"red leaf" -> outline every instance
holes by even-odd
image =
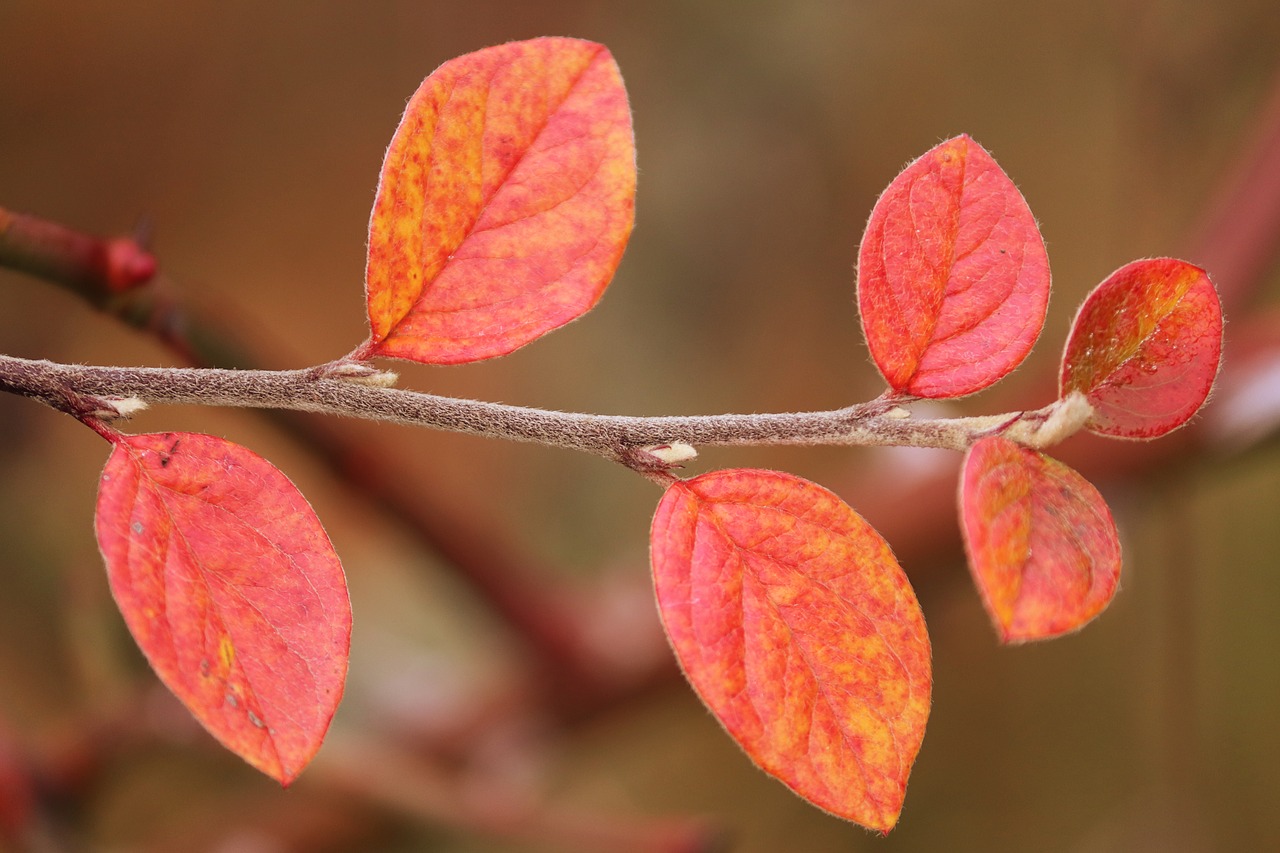
[[[932,398],[957,397],[983,389],[1011,372],[1031,349],[1043,326],[1050,284],[1047,255],[1036,221],[1015,185],[982,147],[963,134],[940,144],[909,165],[889,185],[873,209],[860,247],[857,290],[862,325],[874,362],[891,387],[899,393]]]
[[[1062,396],[1077,390],[1091,402],[1096,412],[1086,426],[1096,433],[1127,438],[1154,438],[1185,424],[1207,399],[1219,367],[1222,341],[1222,314],[1217,292],[1203,269],[1179,260],[1163,258],[1132,262],[1113,273],[1088,296],[1077,315],[1064,354],[1060,384]]]
[[[316,753],[340,699],[347,670],[351,617],[345,578],[332,545],[307,501],[283,474],[260,456],[222,439],[188,432],[123,436],[115,444],[100,481],[96,515],[97,538],[106,563],[112,592],[133,636],[162,681],[218,740],[259,770],[288,785]]]
[[[1116,590],[1121,564],[1119,539],[1109,509],[1098,491],[1077,472],[1055,459],[996,435],[975,442],[966,455],[961,480],[960,503],[961,524],[971,571],[985,605],[1004,643],[1048,638],[1081,628],[1107,606]]]
[[[809,801],[834,814],[884,832],[893,827],[901,809],[907,778],[923,737],[931,695],[930,646],[921,611],[907,579],[885,542],[865,521],[830,491],[788,474],[758,470],[727,470],[673,483],[658,506],[651,534],[652,561],[660,613],[677,656],[694,689],[753,761]]]
[[[632,227],[636,174],[630,112],[618,67],[604,46],[574,39],[543,38],[489,48],[448,61],[427,78],[410,101],[386,155],[370,223],[366,291],[372,337],[368,353],[430,363],[459,363],[503,355],[580,316],[598,301],[619,263]]]

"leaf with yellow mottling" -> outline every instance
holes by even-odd
[[[388,356],[429,363],[460,363],[503,355],[580,316],[598,301],[620,262],[633,223],[636,170],[630,113],[620,73],[608,50],[599,44],[568,38],[541,38],[488,48],[453,59],[428,76],[410,101],[386,154],[370,224],[365,288],[372,339],[358,354]]]
[[[690,683],[729,733],[759,766],[821,809],[885,832],[898,821],[909,772],[922,740],[929,710],[932,680],[929,642],[919,605],[907,579],[884,540],[848,506],[822,487],[782,472],[742,469],[715,472],[671,484],[660,503],[651,528],[651,557],[660,612],[671,643]]]
[[[1085,426],[1096,433],[1125,438],[1155,438],[1185,424],[1207,400],[1220,364],[1223,330],[1222,312],[1217,293],[1205,270],[1171,257],[1135,261],[1118,269],[1092,291],[1077,314],[1064,353],[1060,382],[1061,396],[1077,390],[1094,406],[1094,415]]]
[[[351,614],[344,574],[333,547],[310,506],[286,476],[261,457],[224,439],[189,432],[118,436],[100,480],[95,526],[113,595],[134,638],[161,680],[217,739],[256,768],[286,785],[292,781],[317,752],[343,692],[349,653]]]
[[[960,499],[961,525],[971,572],[990,616],[1004,643],[1051,638],[1080,628],[1108,606],[1117,587],[1121,564],[1119,539],[1110,511],[1098,491],[1081,475],[1056,459],[996,435],[976,441],[966,454],[961,480]]]

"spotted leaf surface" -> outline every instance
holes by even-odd
[[[598,301],[620,261],[632,227],[636,178],[634,144],[627,97],[617,66],[604,46],[574,39],[542,38],[489,48],[451,60],[427,77],[410,101],[385,157],[370,224],[365,287],[372,336],[364,354],[390,356],[428,363],[461,363],[505,354],[580,316]]]
[[[287,785],[316,754],[342,694],[348,663],[351,615],[344,573],[329,540],[310,506],[289,480],[260,456],[222,439],[188,432],[119,437],[101,476],[96,513],[96,535],[106,563],[111,590],[130,631],[160,679],[219,741],[259,770]]]
[[[1086,426],[1097,433],[1128,438],[1153,438],[1164,434],[1187,422],[1207,400],[1220,364],[1223,322],[1218,294],[1204,270],[1181,260],[1162,258],[1136,261],[1118,269],[1091,293],[1076,316],[1064,355],[1060,380],[1061,394],[1078,391],[1084,394],[1096,411]]]
[[[895,824],[902,805],[908,775],[923,738],[932,693],[930,647],[921,611],[906,577],[883,539],[858,515],[831,492],[789,474],[759,470],[725,470],[671,484],[660,503],[652,526],[651,553],[659,609],[670,641],[691,684],[726,729],[758,765],[818,807],[871,828],[886,831]]]
[[[985,388],[1011,372],[1030,351],[1045,321],[1050,282],[1047,254],[1037,225],[1019,190],[985,150],[966,136],[958,136],[937,146],[912,163],[891,182],[874,207],[860,246],[857,285],[861,322],[873,360],[893,390],[913,396],[943,398],[962,396]]]
[[[961,525],[971,572],[990,616],[1003,642],[1018,642],[1048,638],[1079,629],[1109,605],[1117,586],[1122,561],[1118,536],[1109,508],[1097,490],[1077,472],[1051,457],[995,435],[975,442],[966,455],[961,480],[960,503]]]

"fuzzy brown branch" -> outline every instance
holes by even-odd
[[[678,446],[844,445],[925,447],[963,450],[978,439],[996,432],[1031,446],[1042,447],[1068,437],[1084,423],[1091,411],[1078,393],[1037,412],[950,419],[915,420],[890,397],[831,411],[788,413],[642,417],[570,413],[453,398],[386,387],[367,376],[336,378],[313,369],[283,371],[83,366],[0,356],[0,390],[37,399],[79,418],[102,416],[104,407],[135,408],[141,403],[284,409],[351,417],[539,444],[591,453],[642,471],[664,467],[663,451]]]

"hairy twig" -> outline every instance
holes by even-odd
[[[1048,446],[1075,432],[1091,414],[1088,404],[1077,394],[1037,411],[953,419],[915,419],[898,404],[906,400],[890,396],[836,410],[798,413],[641,417],[568,413],[447,397],[385,387],[381,373],[336,376],[330,368],[281,371],[81,366],[0,355],[0,390],[35,398],[79,418],[101,417],[114,406],[122,416],[140,403],[286,409],[352,417],[541,444],[595,454],[641,471],[673,467],[671,459],[686,460],[695,445],[895,445],[963,450],[979,438],[997,432],[1030,446]]]

